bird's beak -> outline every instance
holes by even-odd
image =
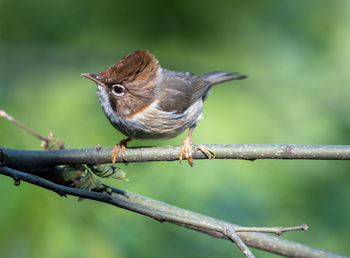
[[[100,73],[82,73],[81,75],[95,82],[100,85],[102,85],[102,82],[100,80]]]

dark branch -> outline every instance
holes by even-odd
[[[204,145],[215,153],[217,159],[242,159],[246,160],[267,159],[302,159],[325,160],[350,160],[350,145],[306,145],[284,144],[228,144],[220,145]],[[3,161],[7,166],[26,170],[34,168],[48,167],[56,165],[91,164],[96,164],[111,163],[111,158],[112,148],[103,148],[99,150],[95,148],[77,149],[70,149],[45,151],[22,150],[7,148],[0,148],[3,153]],[[166,161],[173,161],[179,159],[180,146],[158,146],[152,147],[126,148],[126,157],[129,162]],[[200,150],[193,149],[193,159],[206,159],[206,157]],[[117,162],[122,162],[121,157],[118,157]],[[17,166],[21,163],[21,167]]]
[[[104,192],[96,192],[78,189],[60,185],[47,181],[37,176],[22,172],[6,167],[0,167],[0,173],[13,178],[17,183],[21,180],[53,191],[62,196],[69,195],[77,196],[82,198],[95,200],[133,211],[145,215],[161,222],[168,222],[205,233],[214,237],[228,239],[237,243],[244,252],[248,255],[246,245],[278,254],[287,256],[300,257],[341,257],[334,254],[315,249],[277,237],[261,233],[243,232],[236,232],[236,228],[242,230],[240,226],[216,219],[183,209],[158,201],[128,192],[113,188],[111,194]],[[240,243],[240,239],[245,243]]]

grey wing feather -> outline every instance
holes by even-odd
[[[162,69],[163,75],[162,85],[159,99],[161,100],[159,105],[162,110],[167,112],[182,113],[187,109],[200,98],[204,99],[213,85],[227,81],[231,80],[242,79],[246,78],[247,76],[237,73],[217,72],[213,72],[205,74],[199,77],[190,73],[178,72]]]
[[[188,109],[191,104],[191,100],[193,85],[193,81],[199,77],[187,73],[170,71],[170,70],[163,69],[162,83],[160,95],[158,99],[160,100],[159,104],[158,104],[160,108],[164,111],[169,112],[173,112],[178,114],[182,113],[187,109]]]
[[[191,104],[195,102],[199,99],[201,98],[205,98],[205,97],[209,91],[212,85],[211,83],[205,80],[204,80],[200,77],[199,77],[193,81],[192,84],[192,91],[190,101]]]

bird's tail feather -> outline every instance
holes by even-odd
[[[238,73],[219,72],[215,71],[215,72],[206,73],[200,77],[209,82],[210,82],[211,85],[213,85],[221,83],[232,80],[238,80],[247,78],[247,75],[242,75]]]

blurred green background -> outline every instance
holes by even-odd
[[[54,135],[64,139],[71,148],[113,145],[124,137],[108,123],[99,105],[94,84],[79,75],[84,72],[98,72],[113,64],[128,53],[138,49],[146,49],[156,55],[163,67],[200,74],[214,70],[237,72],[250,75],[247,80],[227,83],[214,88],[204,108],[204,118],[195,130],[192,139],[194,143],[287,143],[310,144],[350,144],[350,75],[349,71],[350,49],[350,2],[317,0],[303,1],[268,0],[264,1],[91,1],[0,0],[0,107],[17,119],[43,135],[52,130]],[[346,255],[350,254],[348,233],[350,229],[349,161],[316,161],[260,160],[253,162],[234,160],[196,161],[193,168],[177,162],[164,162],[120,165],[127,173],[130,183],[106,180],[108,184],[191,210],[246,226],[292,226],[307,223],[310,228],[307,232],[286,233],[284,237],[314,247]],[[240,253],[232,243],[168,224],[162,224],[137,214],[93,201],[77,202],[74,197],[62,198],[53,193],[25,183],[18,188],[14,187],[12,179],[0,175],[0,257],[238,257]],[[5,120],[0,120],[0,146],[39,150],[39,141]],[[185,134],[166,141],[132,141],[129,146],[172,144],[181,144]],[[268,253],[252,250],[259,257],[276,257]]]

